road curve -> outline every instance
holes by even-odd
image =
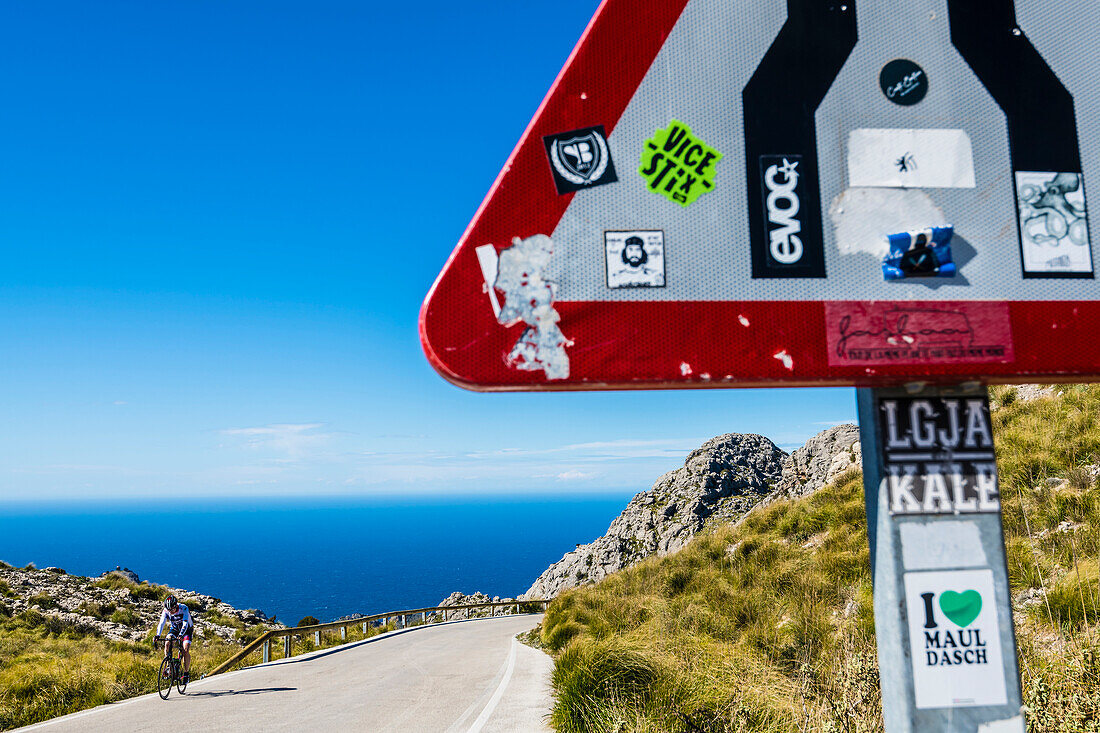
[[[550,730],[543,719],[550,709],[549,680],[552,662],[547,655],[515,641],[515,635],[534,627],[542,616],[528,615],[451,622],[407,629],[194,682],[182,697],[174,689],[168,701],[159,700],[156,693],[90,709],[20,729],[47,733],[187,730],[192,731],[271,731],[285,730],[441,732],[454,733],[509,733]]]

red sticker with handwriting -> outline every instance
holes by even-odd
[[[876,366],[920,364],[991,363],[1009,363],[1014,361],[1009,309],[1007,303],[976,301],[840,301],[825,303],[829,366]]]

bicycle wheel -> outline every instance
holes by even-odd
[[[167,656],[163,658],[160,666],[158,676],[158,694],[162,699],[167,700],[169,696],[173,682],[172,667],[171,659]]]
[[[183,662],[181,658],[177,663],[178,664],[177,668],[176,687],[180,694],[184,694],[187,686],[183,670]]]

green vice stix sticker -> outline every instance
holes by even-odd
[[[723,155],[695,136],[688,125],[673,119],[667,129],[658,129],[650,139],[646,141],[642,154],[639,172],[646,181],[650,190],[686,207],[692,203],[703,194],[713,190],[715,185],[716,165]]]

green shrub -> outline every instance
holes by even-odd
[[[0,596],[11,598],[15,598],[16,594],[11,588],[9,584],[5,580],[0,579]]]
[[[121,607],[112,612],[109,618],[111,622],[120,624],[131,628],[140,626],[143,622],[141,616],[135,612],[131,607]]]
[[[1067,485],[1072,489],[1076,491],[1083,492],[1089,491],[1093,486],[1095,482],[1092,473],[1086,468],[1079,466],[1075,466],[1066,472]]]
[[[297,626],[306,626],[317,625],[321,622],[315,617],[311,615],[306,615],[308,616],[302,618],[298,623]]]
[[[45,623],[46,617],[38,611],[32,608],[28,608],[19,615],[19,620],[22,625],[28,628],[33,628],[42,627]]]
[[[130,587],[130,595],[137,600],[148,600],[161,601],[168,596],[169,592],[166,587],[142,582],[143,583]]]
[[[82,615],[89,616],[101,620],[106,620],[110,618],[111,614],[115,612],[117,606],[113,603],[84,602],[75,610]]]
[[[29,605],[37,605],[40,609],[45,610],[60,608],[60,606],[54,598],[44,593],[40,593],[27,598]]]
[[[1087,625],[1094,625],[1100,622],[1100,570],[1095,560],[1090,560],[1070,570],[1048,591],[1046,601],[1055,623],[1072,630],[1081,629]],[[1037,606],[1034,611],[1041,619],[1049,612],[1045,606]]]
[[[557,731],[573,733],[604,732],[610,733],[620,730],[625,714],[636,717],[646,708],[662,672],[656,663],[641,650],[630,646],[621,639],[602,641],[579,640],[567,646],[558,658],[552,678],[556,699],[551,714],[551,721]]]
[[[237,639],[242,645],[246,645],[254,641],[267,632],[268,629],[259,625],[255,625],[237,632]]]
[[[203,612],[202,618],[210,623],[237,629],[239,631],[245,628],[244,623],[238,618],[234,616],[229,616],[215,609],[211,608]]]
[[[119,573],[111,572],[92,582],[95,586],[104,589],[114,590],[123,589],[128,590],[132,598],[136,600],[163,600],[169,593],[167,587],[146,582],[135,583]]]

